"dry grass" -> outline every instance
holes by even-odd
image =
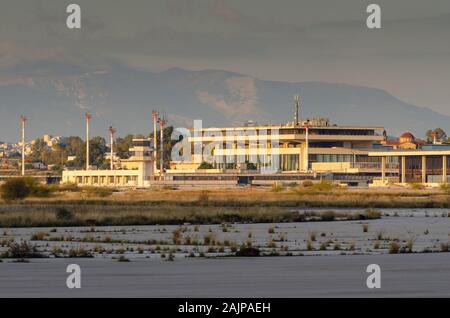
[[[395,241],[391,241],[389,245],[389,254],[397,254],[400,250],[400,244],[397,244],[399,243]]]
[[[289,190],[280,191],[267,188],[221,189],[185,189],[171,190],[165,189],[142,191],[127,191],[100,193],[98,189],[88,189],[75,191],[57,192],[50,198],[30,198],[25,200],[23,204],[81,204],[158,206],[163,205],[194,206],[203,205],[221,207],[250,206],[299,207],[348,207],[371,208],[450,208],[450,201],[447,188],[425,189],[421,190],[405,189],[349,189],[339,188],[326,183],[305,187],[299,187]]]
[[[111,205],[86,204],[82,205],[65,205],[17,204],[15,205],[0,205],[0,227],[6,228],[19,227],[47,227],[70,226],[86,226],[93,227],[97,226],[130,225],[181,225],[186,223],[197,224],[222,224],[222,232],[228,232],[231,227],[227,224],[238,223],[272,223],[328,221],[361,220],[379,218],[381,214],[374,210],[368,210],[364,212],[336,212],[332,211],[320,212],[295,213],[286,208],[276,207],[203,207],[168,205],[157,206]],[[268,231],[275,232],[274,226]]]

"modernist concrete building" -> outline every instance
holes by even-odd
[[[248,163],[258,171],[270,168],[280,173],[302,173],[319,172],[350,173],[354,174],[363,173],[379,173],[381,166],[381,158],[369,158],[368,153],[378,144],[384,140],[383,127],[354,126],[341,126],[333,125],[326,119],[314,119],[295,124],[281,125],[268,125],[246,126],[230,128],[215,128],[193,129],[189,138],[192,150],[200,146],[201,154],[195,153],[187,160],[173,163],[169,173],[193,172],[204,161],[208,161],[219,171],[242,169]],[[393,166],[395,172],[398,166]],[[211,151],[204,153],[207,148]]]
[[[404,184],[409,183],[420,183],[434,185],[450,182],[450,177],[449,172],[447,167],[450,167],[450,145],[430,145],[421,147],[423,149],[405,150],[373,151],[368,153],[371,158],[381,158],[382,163],[381,170],[381,179],[377,180],[381,182],[381,185],[387,184],[389,180],[386,176],[386,170],[385,165],[388,160],[393,158],[397,158],[399,162],[399,170],[397,182]]]
[[[129,150],[132,154],[129,159],[121,159],[119,165],[120,169],[106,170],[64,170],[62,176],[62,182],[67,184],[70,183],[85,186],[98,186],[121,187],[145,187],[150,186],[151,179],[153,178],[153,147],[151,139],[133,139],[133,147]]]

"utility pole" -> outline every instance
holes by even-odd
[[[164,127],[166,123],[166,121],[164,117],[163,118],[159,118],[160,130],[160,179],[162,182],[163,178],[163,169],[164,171],[163,163],[164,157],[163,159],[164,153]]]
[[[20,120],[21,118],[22,134],[22,164],[21,168],[22,172],[21,171],[22,176],[25,176],[25,127],[27,120],[27,118],[23,115],[21,115]]]
[[[114,170],[114,135],[116,131],[112,126],[109,127],[110,143],[111,148],[110,159],[110,170]]]
[[[89,150],[90,150],[89,144],[90,142],[89,131],[90,121],[92,117],[90,113],[86,113],[85,115],[86,123],[86,170],[90,170],[90,164],[89,160],[90,156]]]
[[[153,141],[154,143],[153,148],[154,146],[153,153],[153,176],[155,175],[157,167],[157,127],[158,117],[158,113],[155,109],[152,113],[153,119]]]

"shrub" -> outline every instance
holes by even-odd
[[[444,183],[440,185],[440,188],[446,193],[450,193],[450,184],[448,183]]]
[[[410,185],[411,189],[415,190],[419,190],[424,189],[424,185],[420,183],[411,183]]]
[[[449,252],[449,244],[447,243],[441,243],[441,252]]]
[[[327,245],[326,242],[322,242],[320,245],[319,250],[323,250],[322,251],[327,249]]]
[[[10,244],[9,248],[6,254],[7,254],[8,257],[13,258],[23,259],[28,258],[40,258],[45,257],[44,255],[38,252],[36,246],[28,244],[29,243],[25,241],[20,243],[14,243]]]
[[[256,257],[260,255],[260,251],[256,248],[248,247],[241,247],[239,251],[237,253],[236,251],[236,256],[243,257]]]
[[[320,215],[322,221],[334,221],[336,217],[336,213],[333,211],[324,211],[326,212],[322,212]]]
[[[182,235],[181,229],[177,229],[172,232],[172,238],[173,244],[178,245],[182,244],[181,243]]]
[[[304,182],[303,180],[302,186],[306,188],[309,188],[313,186],[314,185],[312,181],[310,180],[305,180]]]
[[[317,183],[312,186],[313,190],[317,191],[326,192],[333,190],[334,186],[333,183],[327,180],[323,180],[319,183]]]
[[[69,250],[69,257],[72,258],[92,258],[93,256],[93,255],[82,247],[77,247],[79,248],[73,248]]]
[[[118,259],[119,262],[130,262],[130,260],[124,256],[122,254]]]
[[[377,210],[371,209],[367,209],[364,214],[365,218],[368,219],[377,219],[381,218],[382,212]]]
[[[268,230],[268,233],[271,234],[275,233],[275,228],[274,227],[270,227]]]
[[[57,220],[66,221],[71,221],[74,217],[73,213],[69,210],[63,207],[61,207],[56,209],[55,216]]]
[[[22,200],[29,196],[32,192],[32,187],[31,189],[32,183],[26,178],[13,178],[6,181],[0,188],[1,193],[4,200]]]
[[[283,186],[278,184],[279,183],[274,183],[271,189],[272,192],[276,193],[280,192],[284,190],[284,187]]]
[[[412,237],[408,239],[407,244],[407,249],[409,253],[412,253],[414,244],[416,239],[413,237]]]
[[[310,241],[316,241],[316,232],[314,231],[310,231],[309,234]]]
[[[211,234],[204,235],[204,245],[215,245],[216,241],[216,238],[214,234],[213,233],[209,233]]]
[[[44,240],[45,237],[49,235],[49,233],[47,232],[35,232],[37,233],[33,233],[31,237],[31,240],[36,241],[40,241]]]
[[[198,167],[198,169],[214,169],[214,167],[211,163],[207,162],[205,162],[205,161],[201,163]]]
[[[366,223],[364,224],[363,225],[363,232],[366,233],[368,232],[368,227],[370,226]]]
[[[391,243],[390,241],[389,250],[389,254],[396,254],[398,253],[400,249],[400,245],[397,242],[393,241]]]
[[[384,232],[383,230],[379,230],[378,232],[377,230],[376,236],[377,240],[383,240]]]
[[[113,191],[113,189],[102,187],[85,187],[84,189],[83,187],[83,192],[87,194],[88,196],[107,197],[112,195]]]
[[[268,242],[267,243],[267,247],[270,248],[276,248],[276,245],[272,238],[269,238]]]
[[[349,250],[352,251],[356,250],[355,249],[355,243],[353,242],[351,242],[349,246]]]

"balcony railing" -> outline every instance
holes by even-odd
[[[371,162],[352,162],[351,164],[351,168],[356,168],[364,170],[374,170],[381,171],[382,165],[381,163]],[[398,170],[399,168],[399,164],[397,163],[386,163],[385,165],[385,169],[388,170]]]

